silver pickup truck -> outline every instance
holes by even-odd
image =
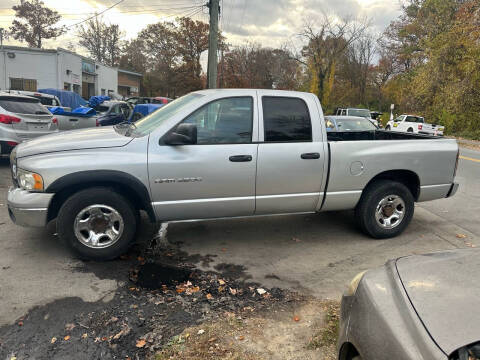
[[[414,134],[373,131],[327,132],[320,102],[313,94],[296,92],[242,89],[238,90],[208,90],[191,93],[172,102],[134,124],[78,130],[42,137],[17,146],[11,154],[13,186],[8,193],[8,210],[13,221],[22,226],[43,226],[56,218],[58,234],[80,257],[99,260],[111,259],[125,252],[133,241],[141,210],[146,212],[152,222],[190,220],[354,209],[360,228],[373,238],[388,238],[400,234],[412,219],[415,201],[425,201],[453,196],[458,186],[454,181],[458,158],[457,141]]]

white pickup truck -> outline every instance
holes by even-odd
[[[400,234],[411,221],[414,211],[414,202],[444,198],[454,195],[458,186],[454,181],[459,149],[455,140],[422,135],[375,130],[338,132],[327,130],[320,102],[314,94],[286,91],[243,89],[222,89],[193,92],[173,101],[135,123],[81,130],[42,137],[16,146],[11,155],[13,186],[8,192],[8,210],[13,221],[22,226],[45,226],[50,220],[57,219],[58,235],[82,257],[101,260],[113,258],[125,251],[133,241],[141,209],[146,212],[153,222],[313,212],[355,209],[355,217],[363,231],[374,238],[388,238]]]
[[[400,115],[392,121],[391,119],[386,125],[385,129],[390,131],[405,132],[438,136],[442,136],[444,131],[444,126],[433,124],[425,123],[424,118],[419,116],[411,115]]]

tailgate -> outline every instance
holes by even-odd
[[[21,119],[21,121],[17,123],[12,123],[14,129],[21,131],[49,131],[53,116],[50,114],[13,114],[17,117]]]
[[[87,117],[74,116],[64,115],[57,115],[58,125],[59,130],[71,130],[92,127],[96,127],[96,122],[97,116]]]

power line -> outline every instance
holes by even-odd
[[[73,25],[66,27],[66,30],[70,30],[69,29],[85,22],[102,14],[109,10],[118,5],[124,1],[126,0],[121,0],[107,8],[99,13],[92,16]]]

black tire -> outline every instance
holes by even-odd
[[[412,133],[413,133],[413,128],[409,128],[407,131],[407,132]]]
[[[138,220],[138,212],[132,205],[129,200],[124,197],[110,188],[104,187],[95,187],[79,191],[67,199],[61,207],[57,219],[57,230],[59,238],[67,243],[71,249],[79,258],[87,260],[105,261],[113,259],[125,253],[133,243],[135,237]],[[116,210],[120,215],[124,224],[122,233],[118,240],[109,246],[104,248],[91,248],[80,242],[75,234],[74,225],[76,217],[81,211],[89,206],[97,204],[106,205]]]
[[[386,131],[390,131],[391,129],[390,125],[389,127],[388,125],[385,129]]]
[[[378,180],[369,185],[364,191],[360,200],[355,210],[355,215],[359,225],[363,232],[372,237],[379,239],[392,238],[402,233],[409,224],[414,214],[414,199],[412,193],[404,184],[389,180]],[[383,227],[378,223],[375,215],[377,207],[382,199],[390,195],[395,195],[401,198],[405,204],[404,209],[404,214],[403,218],[395,227],[388,229]]]

